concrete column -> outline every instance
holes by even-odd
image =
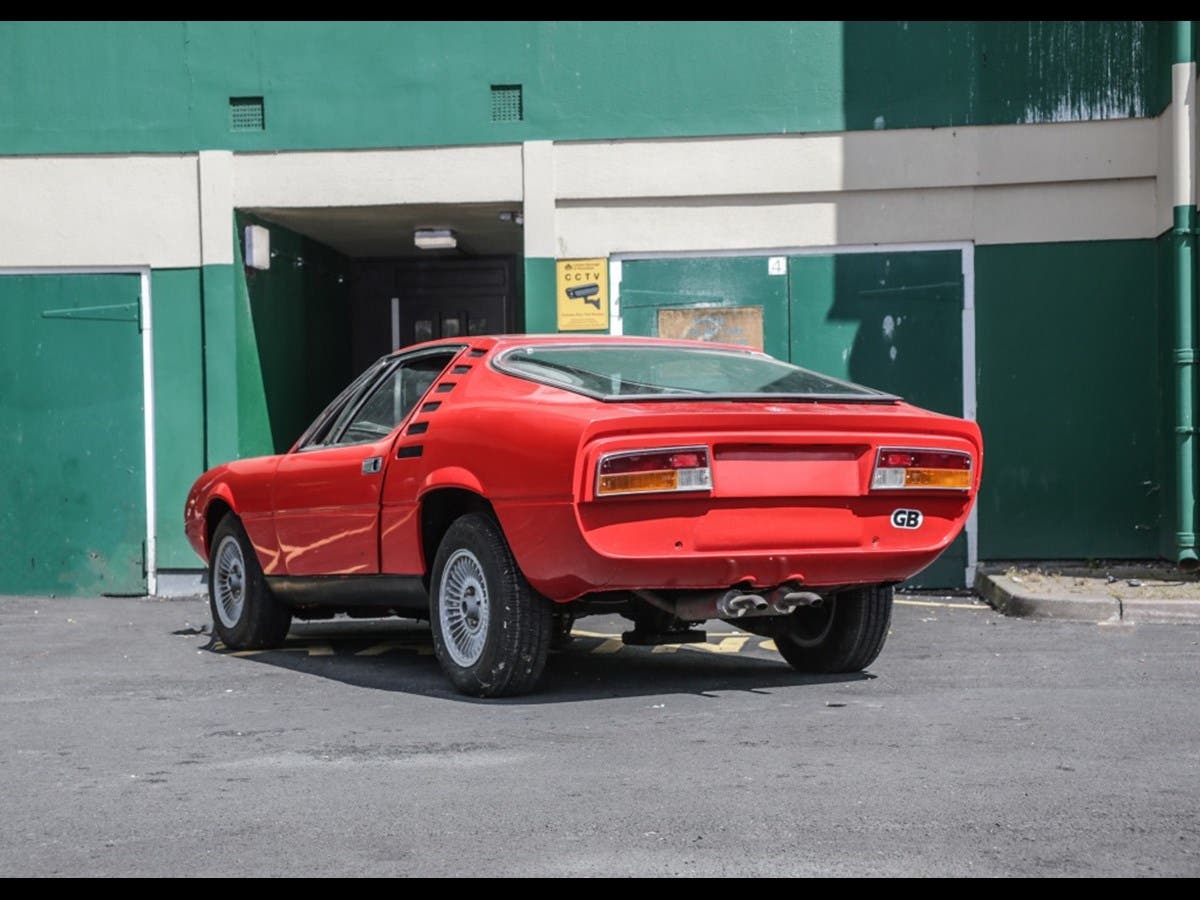
[[[209,466],[236,458],[238,451],[237,319],[233,275],[234,250],[233,219],[233,153],[228,151],[201,151],[198,156],[198,182],[200,203],[201,273],[202,301],[205,434],[205,465]]]
[[[524,328],[527,333],[553,333],[557,328],[555,265],[557,250],[554,155],[553,141],[530,141],[524,143],[522,149],[523,173],[524,257]]]

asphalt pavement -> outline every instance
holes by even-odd
[[[718,625],[705,645],[652,648],[623,647],[620,618],[584,619],[572,644],[552,656],[541,692],[527,697],[483,702],[452,693],[432,657],[428,628],[415,622],[341,620],[297,626],[283,650],[236,655],[211,641],[206,607],[199,599],[0,597],[0,774],[0,875],[9,876],[1186,876],[1200,876],[1200,627],[1004,617],[974,599],[899,598],[888,643],[868,673],[817,678],[792,672],[764,639]]]

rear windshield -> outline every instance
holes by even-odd
[[[757,352],[715,348],[656,345],[631,346],[630,345],[525,346],[506,351],[495,361],[498,368],[506,373],[605,400],[715,398],[846,400],[862,402],[894,401],[894,396],[797,367]]]

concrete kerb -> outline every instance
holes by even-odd
[[[1095,592],[1055,591],[1044,583],[1038,591],[1027,589],[1019,577],[1014,579],[1010,566],[993,568],[984,566],[977,571],[974,587],[977,594],[994,609],[1007,616],[1112,624],[1200,624],[1200,597],[1169,597],[1154,596],[1152,586],[1147,596],[1134,598],[1105,595]],[[1072,573],[1068,572],[1059,577],[1070,578]]]
[[[1066,596],[1048,597],[1036,595],[1025,591],[1009,577],[1002,573],[987,573],[981,570],[977,574],[974,588],[981,598],[996,610],[1007,616],[1071,620],[1095,623],[1121,621],[1121,604],[1118,599],[1095,596]]]

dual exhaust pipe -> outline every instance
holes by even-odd
[[[824,601],[823,596],[815,592],[800,590],[795,584],[782,586],[768,592],[760,593],[734,588],[719,594],[711,594],[679,600],[673,602],[652,591],[635,591],[637,595],[646,602],[672,615],[682,621],[705,621],[711,619],[737,619],[749,617],[788,615],[802,607],[820,607]]]
[[[719,618],[739,618],[749,615],[787,615],[802,607],[820,607],[823,602],[823,597],[815,592],[794,590],[787,588],[779,588],[767,595],[743,592],[735,589],[728,591],[717,600],[716,607]]]

